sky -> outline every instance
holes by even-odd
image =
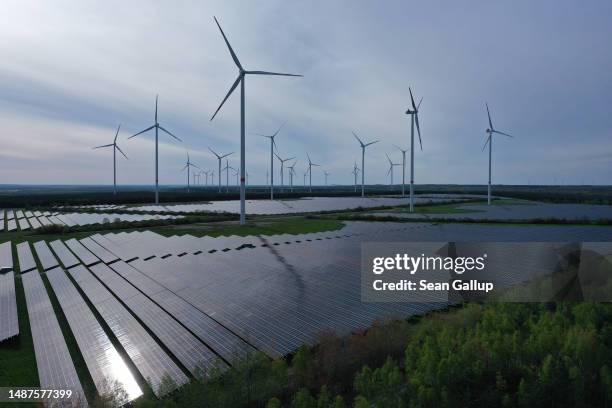
[[[3,0],[0,25],[0,184],[112,184],[112,149],[93,150],[94,146],[111,143],[118,125],[122,125],[118,143],[130,159],[118,158],[118,184],[152,184],[154,180],[154,133],[126,138],[154,124],[155,95],[159,94],[159,123],[183,140],[182,144],[160,133],[160,184],[184,184],[183,164],[188,150],[194,163],[206,170],[218,166],[208,147],[223,153],[233,152],[229,165],[239,167],[240,97],[237,89],[213,121],[209,120],[238,74],[212,16],[216,16],[245,69],[303,74],[303,78],[252,76],[246,78],[246,158],[250,184],[264,184],[270,163],[269,140],[254,133],[270,134],[286,121],[276,140],[281,157],[297,157],[295,184],[302,184],[307,152],[318,167],[313,172],[313,184],[322,184],[327,170],[330,184],[353,184],[352,164],[362,156],[352,130],[365,141],[380,140],[366,151],[366,183],[389,183],[387,153],[395,163],[401,163],[401,153],[392,145],[410,146],[409,87],[422,103],[419,115],[423,146],[415,149],[415,183],[486,184],[488,153],[482,151],[487,123],[485,102],[489,103],[494,127],[516,137],[495,136],[493,143],[493,183],[507,184],[612,184],[612,2],[551,0],[485,1],[417,1],[313,0],[306,2],[274,1],[65,1]],[[395,168],[395,181],[402,179],[400,166]],[[408,181],[410,151],[405,173]],[[274,162],[278,181],[279,161]]]

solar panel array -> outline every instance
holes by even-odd
[[[15,290],[14,271],[0,272],[0,342],[18,335],[19,333],[19,328]]]
[[[142,391],[126,364],[73,284],[62,269],[57,267],[47,272],[47,276],[81,352],[93,381],[100,395],[106,395],[112,392],[112,387],[118,385],[127,395],[127,400],[118,402],[126,403],[142,395]]]
[[[28,242],[22,242],[16,245],[17,252],[20,268],[21,273],[24,273],[34,269],[37,267],[36,263],[31,250],[30,246]]]
[[[84,226],[98,224],[104,224],[114,222],[133,222],[182,218],[182,216],[156,214],[158,215],[125,213],[112,213],[62,212],[38,211],[8,210],[6,220],[6,228],[4,224],[4,218],[0,219],[0,230],[13,231],[19,229],[25,231],[39,228],[50,225],[73,226]],[[108,209],[115,209],[110,207]]]
[[[32,271],[21,275],[23,284],[37,363],[40,387],[44,389],[71,389],[79,404],[73,406],[87,406],[87,402],[78,376],[51,303],[41,278],[37,271]]]
[[[156,395],[160,396],[173,390],[161,388],[166,378],[170,378],[176,386],[180,386],[188,382],[188,378],[144,328],[116,298],[81,264],[70,269],[69,272],[78,284],[107,324],[141,374],[147,381]]]
[[[389,196],[387,197],[316,197],[288,200],[246,200],[247,214],[271,215],[278,214],[303,213],[325,211],[335,211],[360,208],[372,208],[386,206],[409,205],[409,197]],[[127,208],[123,211],[166,212],[181,213],[206,212],[219,212],[240,213],[240,200],[228,200],[226,201],[213,201],[205,203],[165,205],[147,205]],[[442,195],[417,196],[415,202],[420,204],[436,203],[463,200],[462,195]]]

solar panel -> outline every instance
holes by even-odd
[[[38,220],[37,218],[33,217],[29,218],[28,217],[28,221],[33,229],[37,229],[41,227],[42,227],[42,225]]]
[[[205,375],[215,368],[223,369],[225,365],[217,360],[215,354],[160,307],[131,285],[105,264],[98,264],[91,267],[91,271],[147,326],[174,355],[193,375]]]
[[[59,265],[58,261],[49,248],[45,241],[36,241],[33,245],[39,260],[42,266],[45,271],[53,268]]]
[[[163,392],[172,391],[160,389],[164,377],[169,376],[178,387],[188,382],[188,378],[140,324],[110,292],[81,264],[70,269],[69,272],[74,278],[110,328],[142,375],[147,381],[156,395],[161,396]]]
[[[49,243],[51,247],[63,265],[67,269],[79,264],[80,262],[61,240],[56,240]]]
[[[9,241],[0,244],[0,273],[7,271],[13,270],[13,257],[12,253],[11,242]]]
[[[8,232],[14,231],[17,230],[17,225],[15,219],[8,219],[7,222],[6,228]]]
[[[7,219],[10,220],[14,219],[15,217],[14,212],[9,210],[8,212],[7,210]]]
[[[30,229],[30,226],[26,218],[20,218],[17,220],[20,230],[24,231]]]
[[[37,365],[40,385],[41,389],[71,389],[75,397],[74,406],[87,406],[87,402],[74,365],[51,303],[41,278],[37,270],[21,275],[25,294]]]
[[[19,330],[15,292],[14,275],[13,271],[0,273],[0,342],[15,336],[19,334]]]
[[[16,245],[19,262],[21,274],[34,269],[37,267],[32,253],[28,241],[20,243]]]
[[[99,244],[89,237],[86,238],[80,240],[80,242],[88,249],[93,253],[105,263],[110,263],[117,260],[119,258],[104,248]]]
[[[140,388],[125,362],[109,339],[94,315],[73,284],[62,269],[58,267],[47,272],[47,276],[56,295],[73,334],[99,394],[104,395],[112,391],[111,386],[118,384],[127,395],[127,400],[119,401],[123,404],[135,399],[143,394]]]
[[[92,265],[101,261],[91,253],[88,249],[83,246],[80,242],[73,238],[64,242],[70,249],[81,261],[81,262],[87,266]]]

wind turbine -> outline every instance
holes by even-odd
[[[275,195],[273,193],[274,189],[274,180],[273,176],[274,172],[274,165],[273,167],[274,159],[274,150],[277,149],[275,141],[275,138],[285,124],[284,122],[273,135],[256,134],[263,137],[269,138],[271,143],[270,148],[270,174],[272,174],[270,181],[270,199],[273,200]],[[266,179],[266,185],[268,182]]]
[[[283,188],[284,190],[284,163],[287,161],[295,159],[295,157],[291,157],[286,159],[282,159],[278,154],[275,154],[281,164],[281,192]]]
[[[325,171],[324,170],[325,182],[326,187],[328,184],[328,177],[330,174],[329,172]]]
[[[239,186],[239,174],[240,174],[239,170],[234,169],[235,171],[234,175],[236,176],[236,185]]]
[[[492,137],[494,133],[500,134],[509,137],[513,138],[513,136],[503,132],[494,129],[491,118],[491,117],[487,102],[486,106],[489,124],[489,128],[486,129],[486,133],[488,134],[487,138],[482,150],[484,150],[488,143],[489,147],[489,158],[488,181],[488,197],[487,201],[489,206],[491,203],[491,173],[492,151]]]
[[[419,122],[418,117],[418,110],[423,98],[419,102],[416,106],[410,87],[409,88],[410,96],[411,98],[412,110],[408,109],[405,114],[411,115],[411,168],[410,191],[410,212],[414,211],[414,148],[414,132],[415,122],[418,133],[420,146],[422,151],[422,145]]]
[[[386,154],[386,156],[389,162],[390,167],[389,168],[387,175],[391,174],[390,175],[390,183],[392,187],[393,185],[393,178],[394,174],[393,170],[394,166],[398,166],[401,164],[397,163],[393,163],[388,154]]]
[[[211,118],[211,122],[240,82],[241,88],[241,132],[240,155],[240,167],[241,171],[240,184],[240,224],[244,225],[246,221],[245,218],[245,197],[246,193],[245,182],[245,170],[246,166],[245,159],[245,81],[246,75],[263,75],[286,76],[299,77],[303,75],[290,74],[262,71],[251,71],[245,70],[239,61],[236,55],[224,33],[215,16],[215,21],[221,33],[233,60],[239,71],[238,76],[225,97]]]
[[[218,191],[220,194],[221,190],[221,172],[222,174],[221,163],[222,159],[227,157],[234,153],[233,152],[223,155],[221,155],[217,153],[209,147],[209,150],[217,157],[218,161]],[[214,169],[213,171],[213,177],[211,180],[211,185],[213,181],[214,183]]]
[[[208,179],[210,172],[209,170],[204,171],[203,169],[203,174],[204,174],[206,178],[205,177],[206,182],[205,180],[205,186],[208,186]]]
[[[405,150],[396,145],[394,145],[402,154],[402,197],[406,196],[405,195],[405,173],[406,159],[406,155],[407,149]]]
[[[191,164],[189,153],[187,153],[187,161],[184,167],[182,168],[181,172],[187,169],[187,191],[189,194],[190,190],[190,173],[191,167],[196,167],[194,168],[200,169],[201,168],[196,165],[192,163]],[[195,182],[195,178],[197,174],[194,171],[194,184]]]
[[[357,166],[355,161],[353,169],[353,171],[351,172],[354,176],[354,191],[357,192],[357,177],[360,170]]]
[[[312,162],[307,152],[308,164],[308,171],[310,179],[309,193],[310,192],[312,192],[312,167],[315,166],[319,166],[319,165]]]
[[[226,173],[226,193],[230,192],[229,191],[229,171],[230,169],[235,170],[237,170],[231,166],[229,166],[229,162],[227,158],[226,160],[226,165],[224,169],[223,169]]]
[[[158,165],[158,155],[159,147],[158,138],[159,130],[161,130],[182,143],[182,140],[161,126],[158,122],[158,95],[156,95],[155,108],[155,121],[154,125],[131,136],[128,139],[132,138],[155,128],[155,205],[159,204],[159,188]]]
[[[365,149],[366,147],[378,142],[378,140],[367,143],[363,143],[363,141],[359,138],[355,132],[352,132],[357,141],[359,142],[362,149],[362,165],[361,169],[362,179],[361,194],[363,198],[364,196],[364,192],[365,166]]]
[[[297,160],[295,160],[293,164],[290,166],[288,166],[290,179],[290,184],[291,192],[293,192],[293,177],[296,173],[294,168],[297,162]]]
[[[121,127],[121,123],[117,129],[115,137],[113,143],[105,145],[98,146],[93,148],[94,149],[104,148],[109,147],[113,147],[113,177],[114,183],[113,194],[115,195],[117,194],[116,181],[117,180],[116,175],[116,153],[117,149],[127,160],[128,158],[125,154],[119,147],[117,144],[117,140],[119,131]]]
[[[306,177],[309,173],[309,168],[306,168],[303,175],[303,185],[305,189],[306,186]]]

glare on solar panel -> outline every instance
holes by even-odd
[[[11,242],[10,241],[0,244],[0,273],[6,271],[13,270],[13,257],[12,253]]]
[[[41,278],[37,271],[32,271],[21,275],[25,294],[37,365],[40,385],[41,389],[71,389],[75,397],[75,406],[88,406],[82,387],[51,303]]]
[[[122,357],[121,357],[92,312],[77,290],[61,268],[55,268],[47,272],[47,276],[56,295],[96,387],[100,395],[104,395],[113,391],[109,388],[117,383],[127,394],[127,400],[117,401],[122,404],[130,401],[142,395],[142,391]]]

